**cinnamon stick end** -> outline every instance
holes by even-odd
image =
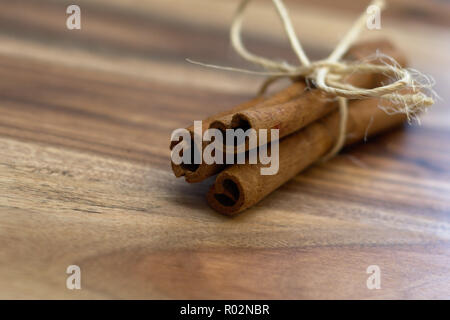
[[[231,216],[237,214],[245,209],[245,195],[238,179],[230,175],[222,173],[218,176],[214,185],[210,189],[207,195],[207,200],[209,205],[215,210],[225,215]]]

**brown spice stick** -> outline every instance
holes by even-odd
[[[256,97],[256,98],[241,104],[231,109],[207,118],[202,121],[202,133],[206,130],[215,119],[217,117],[223,117],[228,114],[240,111],[255,105],[263,101],[263,97]],[[198,165],[192,164],[183,164],[177,165],[172,162],[172,169],[176,177],[185,176],[187,181],[190,177],[194,178],[197,173],[198,176]],[[193,141],[194,137],[194,128],[195,127],[191,126],[186,129],[190,132],[192,141]],[[171,141],[170,148],[172,150],[174,146],[178,144],[178,141]],[[193,147],[193,144],[190,146]]]
[[[336,109],[338,105],[337,101],[331,97],[324,94],[315,88],[306,92],[299,97],[282,104],[276,105],[269,105],[249,108],[238,112],[231,116],[232,120],[229,122],[230,114],[211,123],[211,127],[223,130],[227,128],[237,129],[240,128],[245,130],[251,128],[256,130],[263,129],[279,129],[279,138],[284,137],[302,128]],[[398,50],[388,40],[376,40],[355,45],[349,51],[345,58],[355,60],[361,60],[375,54],[378,50],[388,55],[396,60],[400,65],[404,66],[406,62],[404,54]],[[379,74],[353,74],[347,79],[349,83],[355,86],[365,88],[371,88],[380,84],[383,79]],[[378,59],[375,63],[382,63]],[[248,142],[246,148],[248,151]]]
[[[232,115],[239,111],[258,106],[262,107],[272,105],[279,105],[301,95],[305,89],[305,84],[301,82],[295,82],[288,87],[268,98],[261,97],[257,97],[247,102],[241,104],[229,110],[220,113],[203,120],[202,123],[202,134],[209,128],[211,123],[216,119],[219,118],[223,119],[226,126],[230,126]],[[199,182],[221,171],[226,166],[224,165],[216,164],[208,165],[204,163],[200,164],[186,164],[177,165],[172,162],[172,169],[176,177],[185,176],[186,182]],[[193,126],[186,128],[191,133],[192,141],[194,136],[194,129]],[[179,142],[171,142],[170,149],[171,149]],[[203,142],[203,149],[209,143],[210,142]],[[194,146],[192,142],[192,147]]]
[[[325,155],[335,143],[338,135],[340,114],[336,111],[331,114],[309,125],[305,128],[291,135],[280,141],[279,152],[279,172],[275,175],[260,175],[260,168],[265,166],[260,164],[239,164],[228,167],[217,176],[215,183],[211,188],[207,196],[207,200],[211,207],[221,213],[228,215],[234,215],[254,205],[276,189]],[[388,115],[377,106],[381,102],[377,99],[370,99],[366,100],[357,100],[350,102],[348,120],[346,145],[362,140],[365,136],[376,134],[399,125],[404,122],[405,118],[404,114]]]

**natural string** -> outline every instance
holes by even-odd
[[[348,63],[340,61],[350,47],[357,39],[364,27],[367,16],[365,12],[358,18],[351,28],[328,57],[323,60],[312,62],[307,57],[297,36],[286,8],[282,0],[272,0],[280,17],[292,48],[300,63],[300,66],[294,66],[284,61],[280,62],[256,55],[248,51],[243,44],[241,34],[244,13],[251,0],[243,0],[239,6],[232,23],[230,35],[232,45],[239,55],[248,61],[261,66],[269,72],[263,72],[206,64],[188,59],[189,62],[212,68],[269,76],[262,88],[262,93],[273,82],[284,77],[296,78],[300,76],[313,81],[316,88],[338,99],[340,116],[339,133],[335,145],[322,160],[326,160],[337,154],[345,144],[348,113],[348,99],[361,99],[375,97],[393,102],[400,103],[401,107],[385,109],[386,112],[406,114],[408,120],[416,118],[418,114],[434,103],[434,99],[429,96],[435,94],[431,89],[433,80],[419,72],[401,67],[391,58],[387,57],[390,63],[385,62],[382,66],[365,62],[356,63]],[[395,81],[372,89],[367,89],[356,87],[344,82],[345,77],[355,72],[360,73],[376,73],[384,75]],[[384,0],[375,0],[370,4],[376,6],[382,10],[385,6]],[[428,96],[423,90],[428,90]]]

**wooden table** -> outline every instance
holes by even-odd
[[[382,30],[366,32],[365,37],[387,35],[409,54],[411,65],[433,76],[441,99],[422,119],[422,125],[413,124],[346,150],[333,160],[303,172],[253,208],[234,218],[223,217],[206,206],[205,194],[213,181],[192,185],[174,177],[169,166],[169,140],[171,131],[251,98],[263,79],[257,77],[202,68],[184,62],[187,57],[210,63],[249,67],[231,50],[227,30],[238,1],[183,0],[97,0],[71,1],[81,7],[82,30],[66,29],[66,1],[46,0],[0,1],[0,15],[0,298],[152,298],[163,299],[246,298],[289,299],[312,298],[450,298],[450,148],[449,73],[450,59],[449,4],[444,2],[394,1],[382,19]],[[287,1],[299,35],[310,57],[324,58],[363,9],[366,2],[320,0],[311,1]],[[253,4],[245,26],[245,39],[253,50],[295,62],[269,0]],[[78,265],[81,269],[81,290],[66,289],[67,266]],[[369,265],[378,265],[381,271],[381,289],[368,290],[366,283]]]

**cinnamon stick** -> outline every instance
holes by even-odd
[[[198,176],[203,176],[200,172],[200,165],[194,164],[182,164],[178,165],[171,162],[172,169],[176,177],[185,176],[186,180],[190,182],[195,182],[198,178]],[[209,128],[210,124],[214,121],[216,117],[223,117],[229,114],[232,114],[250,107],[256,105],[265,99],[262,97],[256,97],[256,98],[238,105],[230,110],[228,110],[207,118],[202,121],[202,134]],[[194,140],[194,126],[189,126],[191,127],[186,128],[190,133],[192,142]],[[170,150],[172,150],[180,141],[171,141]],[[198,152],[198,150],[193,150],[196,146],[192,143],[190,151],[192,155],[194,152]]]
[[[222,119],[224,126],[229,127],[231,122],[232,116],[237,112],[255,107],[262,107],[282,104],[301,95],[305,89],[305,84],[302,82],[295,82],[281,91],[269,97],[257,97],[247,102],[241,104],[229,110],[220,113],[205,119],[202,122],[202,135],[209,127],[212,122],[219,118]],[[209,165],[204,163],[200,164],[185,164],[177,165],[172,162],[172,169],[176,177],[185,176],[185,180],[191,183],[203,181],[205,179],[220,172],[226,165],[215,164]],[[194,130],[193,126],[187,128],[191,135],[193,142]],[[170,150],[179,142],[175,141],[171,141]],[[195,152],[199,152],[199,150],[191,150],[191,155]],[[203,150],[206,146],[207,142],[203,142]],[[195,146],[192,142],[191,148],[195,148]]]
[[[245,130],[251,128],[256,130],[263,129],[279,129],[279,137],[282,138],[302,128],[336,109],[338,105],[337,100],[315,89],[306,92],[299,97],[282,104],[276,105],[257,106],[242,110],[232,115],[228,115],[211,123],[211,127],[223,130],[227,128],[237,129],[240,128]],[[388,55],[396,60],[400,65],[404,66],[406,62],[405,56],[387,40],[378,40],[358,44],[351,48],[346,57],[348,59],[357,60],[361,60],[375,54],[378,50]],[[363,88],[371,88],[379,84],[383,79],[377,74],[352,74],[346,81],[355,86]],[[374,63],[383,63],[378,58]],[[239,146],[235,146],[235,151],[238,147]],[[267,140],[270,141],[270,135]],[[248,144],[245,149],[248,150]]]
[[[254,205],[276,189],[325,155],[335,143],[339,128],[339,113],[335,111],[329,115],[309,125],[305,128],[291,135],[280,141],[279,150],[279,172],[275,175],[260,175],[260,168],[265,165],[259,164],[239,164],[228,167],[217,176],[215,183],[211,188],[207,196],[208,203],[214,209],[221,213],[228,215],[234,215]],[[379,99],[369,99],[367,100],[357,100],[350,102],[347,129],[347,136],[346,145],[362,140],[367,135],[373,135],[399,125],[405,120],[405,115],[401,114],[389,115],[378,107]]]

